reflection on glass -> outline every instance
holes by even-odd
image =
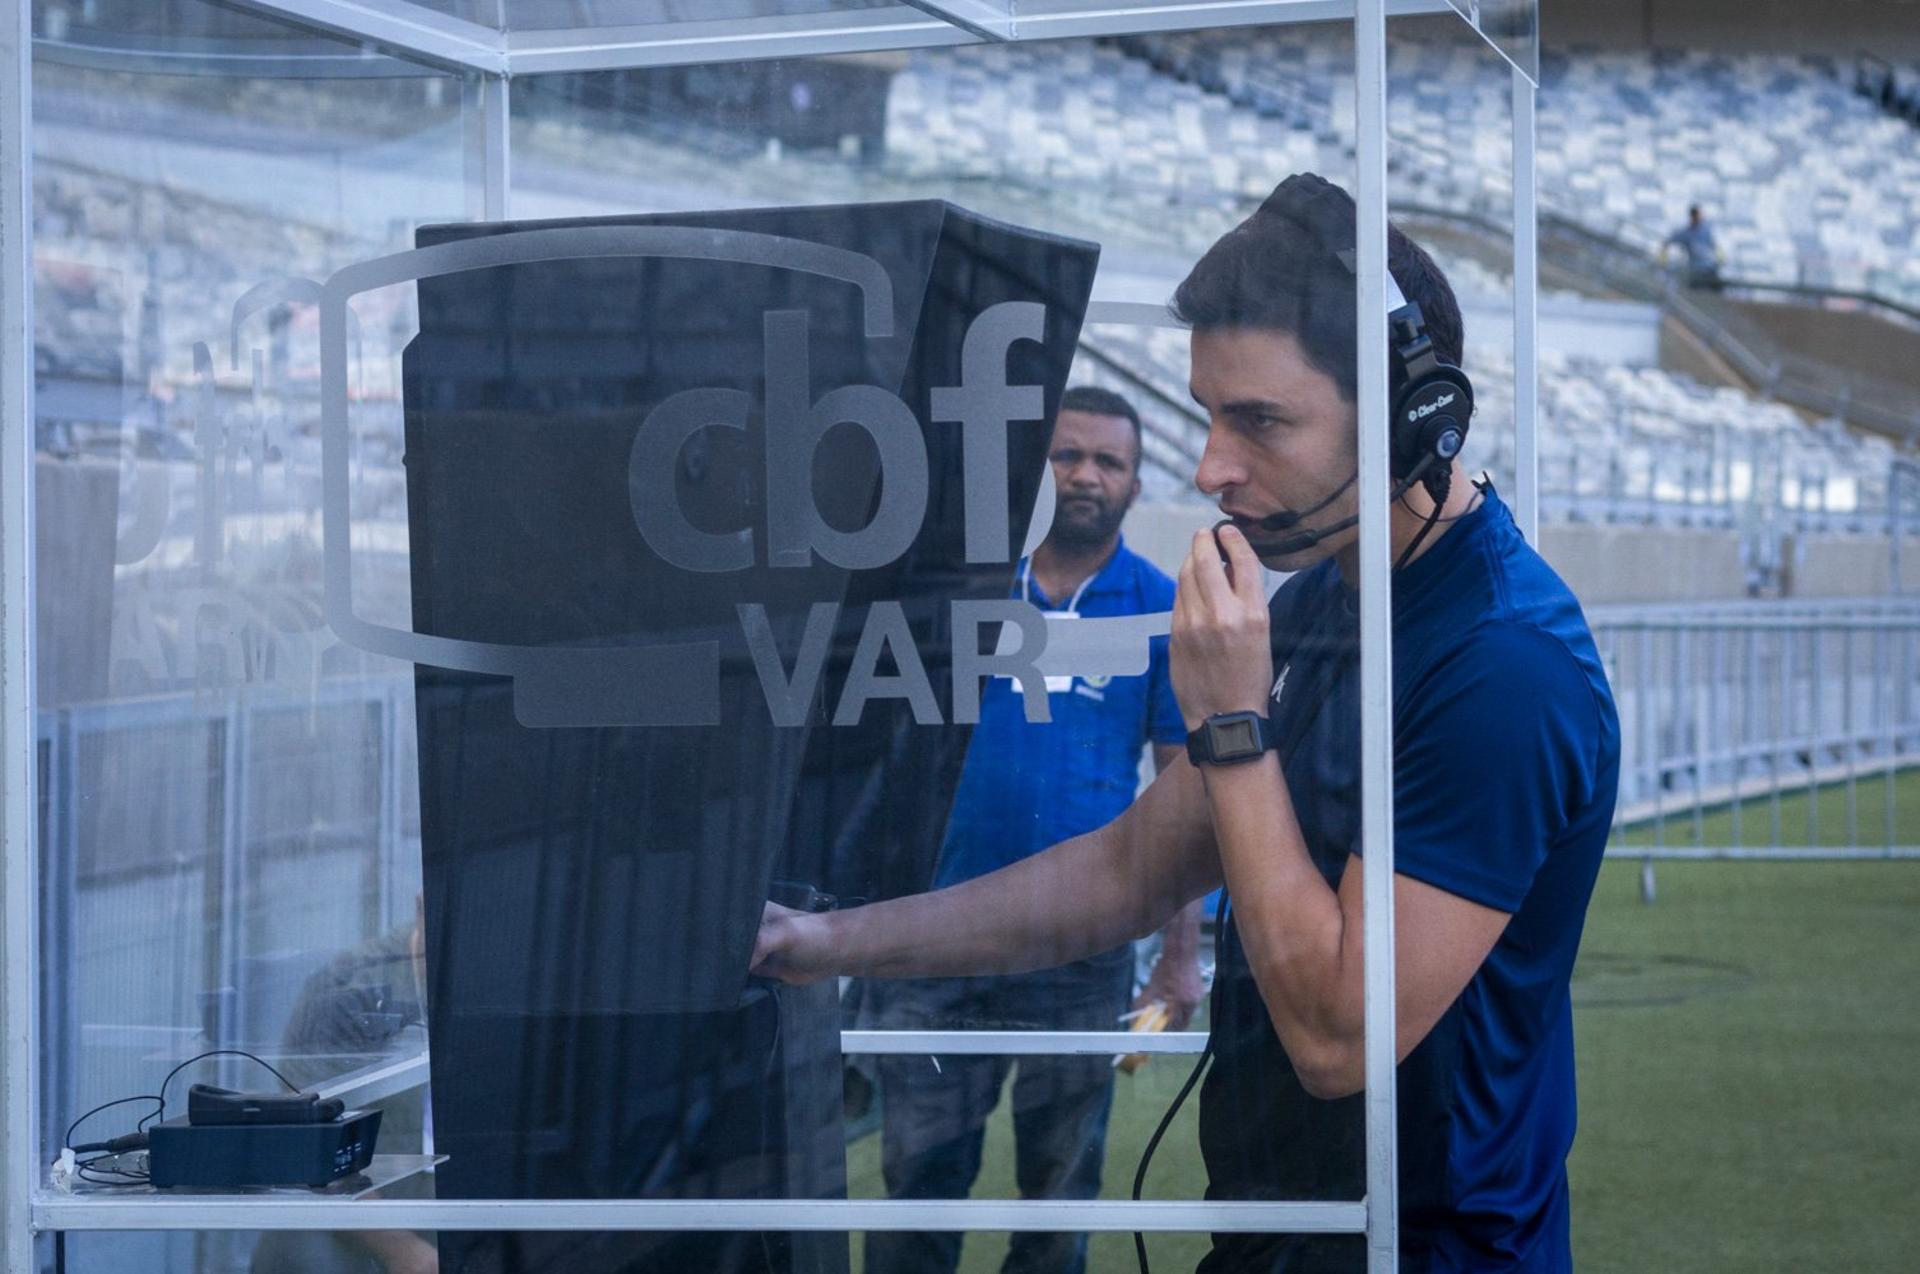
[[[533,653],[511,679],[423,666],[417,678],[436,1128],[441,1193],[469,1197],[821,1197],[845,1190],[833,986],[779,990],[745,977],[763,901],[771,895],[874,897],[924,888],[977,701],[982,638],[966,607],[1005,597],[1039,482],[1047,404],[1058,399],[1093,276],[1092,245],[1023,232],[929,201],[631,219],[578,230],[630,228],[643,255],[588,255],[444,274],[420,282],[421,333],[405,356],[414,627],[418,635]],[[606,1261],[636,1239],[444,1235],[447,1260]],[[421,246],[446,253],[547,231],[510,226],[430,228]],[[680,1237],[648,1248],[725,1265],[740,1240]],[[647,228],[707,231],[700,256],[648,249]],[[672,671],[635,677],[628,655],[674,656]],[[557,1082],[554,1103],[525,1102]]]
[[[679,23],[735,22],[752,19],[811,16],[858,10],[906,9],[898,0],[600,0],[585,6],[577,0],[404,0],[419,7],[470,22],[511,32],[569,29],[591,30]]]
[[[1020,620],[969,621],[955,603],[1077,610],[1046,634],[1164,610],[1164,597],[1112,615],[1024,552],[1063,387],[1090,383],[1121,394],[1141,418],[1126,543],[1170,573],[1214,510],[1192,487],[1207,432],[1185,334],[1144,323],[1081,324],[1099,243],[1102,298],[1161,305],[1196,257],[1293,170],[1342,171],[1352,145],[1350,36],[1319,25],[516,79],[514,208],[592,228],[723,231],[789,240],[773,259],[595,252],[390,280],[324,310],[324,284],[373,259],[504,241],[534,226],[469,226],[461,83],[441,77],[158,76],[46,50],[36,69],[42,768],[50,1120],[146,1085],[176,1059],[218,1042],[276,1057],[314,1083],[415,1054],[431,1020],[434,1084],[390,1101],[387,1148],[449,1151],[445,1195],[825,1196],[887,1190],[879,1136],[847,1145],[835,985],[777,990],[744,972],[762,898],[843,905],[913,894],[969,876],[949,807],[975,820],[969,847],[1017,854],[1076,829],[1009,829],[1072,785],[1100,823],[1134,796],[1139,744],[1183,735],[1165,716],[1096,739],[1035,724],[1045,756],[976,790],[956,651],[1000,658]],[[1505,67],[1450,13],[1398,47],[1394,88],[1423,88],[1392,146],[1419,200],[1462,215],[1481,193],[1431,140],[1491,130]],[[435,1252],[533,1267],[784,1267],[847,1259],[840,1239],[444,1236]],[[1035,1079],[1000,1105],[1042,1141],[1101,1108],[1115,1196],[1187,1067],[1168,1058],[1114,1084],[1104,1055],[1058,1119],[1033,1121]],[[1088,976],[1010,1006],[933,1005],[919,1025],[1115,1026],[1137,979],[1118,937]],[[226,6],[66,5],[65,34],[161,49],[253,37]],[[821,12],[825,5],[443,5],[440,13],[519,28]],[[347,560],[353,618],[386,633],[537,653],[530,677],[370,651],[326,591],[329,548]],[[130,1269],[271,1268],[304,1260],[232,1237],[195,1252],[163,1241],[125,1258]],[[1115,674],[1035,665],[1037,696],[1061,710],[1120,699]],[[1123,506],[1070,472],[1099,454],[1055,458],[1051,528]],[[1205,1181],[1190,1109],[1157,1164],[1152,1193],[1193,1197]],[[861,283],[798,265],[799,244],[866,257],[887,282],[878,328]],[[1026,683],[975,677],[983,736],[1025,725]],[[329,313],[340,321],[344,429],[328,436],[319,394]],[[1046,305],[1039,335],[985,321],[1000,303]],[[1317,836],[1339,845],[1352,810],[1313,808]],[[1011,1198],[1023,1183],[988,1164],[972,1190]],[[331,458],[346,519],[322,516]],[[356,48],[266,27],[348,60]],[[219,1063],[204,1077],[243,1086],[245,1065]],[[1087,1161],[1058,1190],[1094,1189]]]
[[[1144,750],[1151,746],[1154,769],[1171,763],[1186,735],[1170,681],[1165,638],[1155,637],[1136,675],[1061,673],[1045,677],[1050,721],[1029,722],[1021,687],[1010,677],[990,682],[945,830],[932,883],[940,888],[971,880],[1111,822],[1133,801]],[[1093,1198],[1099,1194],[1117,1066],[1108,1056],[882,1055],[860,1071],[878,1090],[885,1186],[891,1198],[965,1198],[979,1178],[986,1127],[1009,1077],[1016,1177],[1024,1198]],[[1122,543],[1121,524],[1139,493],[1144,431],[1133,404],[1110,390],[1077,384],[1064,395],[1054,423],[1049,459],[1057,498],[1048,535],[1021,563],[1015,596],[1046,611],[1051,626],[1068,632],[1116,618],[1163,615],[1173,605],[1173,580]],[[1162,953],[1136,1003],[1131,943],[1057,966],[1008,976],[862,980],[851,991],[859,1024],[876,1029],[1113,1031],[1135,1021],[1141,1030],[1183,1029],[1205,993],[1199,953],[1200,907],[1196,902],[1169,924]],[[962,1245],[958,1234],[869,1234],[864,1258],[870,1269],[950,1269]],[[1009,1262],[1027,1268],[1072,1269],[1086,1261],[1086,1234],[1022,1232],[1009,1238]]]
[[[1538,0],[1448,0],[1469,24],[1525,74],[1537,83],[1539,78]]]
[[[373,79],[359,48],[217,4],[36,4],[34,244],[40,773],[44,948],[42,1138],[53,1147],[72,1118],[103,1100],[151,1091],[174,1064],[213,1047],[241,1049],[323,1084],[375,1058],[400,1059],[423,1047],[417,995],[361,984],[357,1040],[320,1039],[298,1027],[329,964],[409,920],[420,885],[408,669],[341,645],[324,622],[317,284],[339,266],[405,245],[413,221],[457,217],[466,204],[459,81],[382,60]],[[354,333],[360,444],[347,466],[357,508],[404,519],[397,356],[413,329],[410,312],[368,310]],[[252,1238],[232,1235],[195,1246],[162,1235],[92,1242],[129,1269],[246,1268]],[[172,1101],[193,1081],[258,1089],[262,1074],[244,1058],[222,1056],[181,1072]],[[136,1105],[97,1116],[86,1131],[102,1138],[133,1130]],[[396,1117],[379,1149],[419,1148],[419,1122]]]

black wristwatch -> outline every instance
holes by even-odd
[[[1187,754],[1192,764],[1233,764],[1256,760],[1278,744],[1277,733],[1271,721],[1265,715],[1251,711],[1239,711],[1210,715],[1187,737]]]

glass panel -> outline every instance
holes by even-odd
[[[210,1231],[186,1232],[71,1233],[57,1237],[64,1242],[60,1267],[70,1274],[109,1274],[126,1270],[231,1272],[235,1274],[282,1272],[289,1274],[322,1274],[351,1271],[355,1274],[424,1274],[437,1269],[433,1235],[409,1232],[321,1231],[268,1233]],[[416,1176],[383,1189],[380,1196],[403,1199],[430,1197],[430,1177]],[[51,1249],[57,1238],[42,1235],[42,1248]],[[54,1261],[45,1257],[47,1269],[55,1268]]]
[[[341,266],[406,246],[417,223],[460,218],[470,200],[462,82],[214,4],[50,3],[34,6],[34,273],[41,838],[43,1164],[51,1161],[71,1122],[101,1103],[166,1087],[166,1117],[179,1118],[198,1082],[251,1092],[336,1085],[356,1072],[408,1062],[424,1077],[425,1027],[412,674],[406,666],[341,644],[328,629],[324,596],[318,283]],[[353,334],[359,443],[341,466],[353,506],[373,528],[401,526],[402,541],[366,544],[366,556],[405,555],[400,483],[399,382],[388,374],[413,332],[412,306],[368,312]],[[249,1240],[142,1236],[96,1243],[138,1248],[125,1267],[175,1271],[244,1268]],[[427,1091],[417,1082],[356,1098],[382,1110],[381,1156],[421,1152]],[[145,1101],[97,1113],[70,1140],[106,1141],[159,1111]]]
[[[1096,299],[1142,303],[1146,314],[1115,308],[1083,327],[1065,384],[1106,387],[1142,414],[1141,492],[1126,515],[1127,543],[1176,571],[1196,530],[1221,515],[1193,485],[1207,422],[1188,394],[1194,376],[1186,334],[1155,316],[1194,260],[1294,169],[1319,169],[1346,183],[1352,100],[1323,92],[1319,128],[1182,77],[1147,42],[1071,43],[932,51],[898,56],[544,78],[516,83],[520,211],[543,215],[654,214],[678,220],[720,179],[739,225],[782,216],[781,203],[853,201],[839,216],[869,218],[889,200],[935,196],[1022,225],[1102,243]],[[1064,667],[1048,697],[1069,725],[1026,726],[1012,683],[990,683],[952,795],[938,795],[945,834],[888,843],[848,823],[843,793],[803,793],[801,843],[826,839],[836,850],[815,882],[837,896],[879,899],[955,882],[1113,816],[1134,789],[1140,726],[1112,738],[1135,755],[1114,766],[1094,704],[1135,693],[1122,676]],[[855,1124],[847,1161],[849,1193],[1012,1197],[1018,1190],[1008,1135],[1017,1122],[1029,1132],[1028,1163],[1044,1163],[1046,1133],[1074,1117],[1039,1100],[1049,1084],[1065,1094],[1106,1088],[1110,1057],[1058,1064],[960,1055],[929,1043],[923,1051],[854,1059]],[[1131,998],[1106,956],[1071,970],[999,979],[855,982],[843,1007],[849,1025],[885,1029],[1113,1029]],[[1116,617],[1111,598],[1073,595],[1086,577],[1056,574],[1047,560],[1130,498],[1101,490],[1098,443],[1079,438],[1116,425],[1110,410],[1057,413],[1053,444],[1057,509],[1032,578],[999,549],[1000,581],[980,587],[1085,616],[1058,626],[1067,634]],[[1104,1144],[1103,1194],[1122,1198],[1147,1136],[1192,1067],[1187,1058],[1161,1057],[1117,1081]],[[1232,500],[1232,511],[1251,516],[1312,507],[1348,477],[1351,437],[1313,471]],[[1189,1107],[1147,1179],[1151,1197],[1198,1197],[1203,1184]],[[829,659],[812,732],[835,744],[840,659],[858,660],[853,631]],[[1326,71],[1351,65],[1351,40],[1329,26],[1292,34]],[[698,377],[725,384],[766,357],[753,326],[766,302],[748,303],[743,352]],[[597,156],[597,185],[563,189],[538,177],[585,153]],[[987,1126],[988,1167],[968,1170],[968,1140],[1010,1072],[1014,1078]],[[1233,1188],[1248,1193],[1266,1167],[1227,1147]],[[560,296],[634,295],[640,283],[559,286]],[[806,647],[792,620],[778,647],[782,679]],[[881,1240],[881,1251],[925,1252],[950,1241],[902,1236]],[[1322,317],[1314,325],[1351,333],[1351,295]],[[1026,932],[1020,938],[1049,953],[1079,954],[1057,934]],[[726,294],[757,298],[762,282],[739,268]],[[702,466],[737,465],[716,429]],[[749,452],[736,485],[759,490],[761,461]],[[888,1183],[881,1142],[889,1135],[905,1148]],[[1362,1194],[1354,1160],[1343,1160],[1345,1198]],[[755,570],[771,534],[750,526]],[[882,768],[872,790],[894,793],[903,786]],[[1124,1253],[1124,1240],[1094,1239],[1094,1252]],[[1185,725],[1169,723],[1152,737],[1177,742]],[[739,518],[700,523],[707,534],[737,527]],[[703,486],[726,485],[725,471],[706,466]],[[979,471],[961,454],[958,473],[970,483]],[[861,242],[898,246],[870,229]],[[814,328],[814,358],[831,348]],[[1250,1009],[1243,977],[1235,1012]],[[1353,285],[1330,252],[1324,265]],[[1355,794],[1349,762],[1342,800]]]
[[[35,5],[35,55],[42,61],[151,75],[242,76],[258,80],[355,77],[384,78],[416,76],[417,69],[362,46],[283,24],[241,9],[204,4],[144,4],[134,0],[90,0],[86,3],[54,1]]]
[[[1389,201],[1397,222],[1432,252],[1443,266],[1460,306],[1464,328],[1463,357],[1474,388],[1474,411],[1460,465],[1468,475],[1491,477],[1498,492],[1510,496],[1514,489],[1511,73],[1506,60],[1456,20],[1443,15],[1396,18],[1389,23],[1388,67]],[[1553,433],[1555,447],[1565,440]]]
[[[316,53],[341,53],[341,42],[307,32],[244,9],[189,3],[72,3],[59,0],[44,0],[34,5],[36,44],[43,56],[65,42],[144,50],[187,49],[210,42],[251,41],[271,46],[303,43]]]
[[[1466,21],[1530,79],[1538,84],[1540,71],[1538,0],[1447,0]]]
[[[344,1085],[385,1107],[382,1153],[444,1153],[432,1185],[445,1198],[1125,1197],[1149,1136],[1193,1069],[1191,1052],[1128,1061],[1129,1029],[1212,1031],[1216,1068],[1151,1167],[1149,1198],[1362,1197],[1358,1101],[1319,1102],[1282,1046],[1247,954],[1282,913],[1257,885],[1270,851],[1300,867],[1299,896],[1327,903],[1362,843],[1356,674],[1353,210],[1344,194],[1289,175],[1353,186],[1352,33],[1326,25],[516,79],[511,223],[469,222],[467,85],[424,74],[365,79],[181,76],[49,58],[38,66],[41,409],[43,687],[50,1145],[91,1105],[163,1084],[262,1088]],[[1424,82],[1393,129],[1393,161],[1433,213],[1443,271],[1472,275],[1452,221],[1480,210],[1485,49],[1446,14],[1397,41],[1392,71]],[[606,1270],[656,1252],[663,1268],[848,1268],[847,1238],[742,1235],[439,1235],[447,1268]],[[1202,716],[1276,711],[1290,802],[1267,790],[1225,873],[1250,889],[1223,921],[1207,789],[1180,752]],[[1175,575],[1220,519],[1250,617],[1289,574],[1267,634],[1215,661],[1226,688],[1175,687],[1166,636]],[[1052,1031],[1057,1055],[974,1054],[952,1038],[845,1055],[841,1031]],[[838,946],[813,967],[752,966],[757,942],[816,931],[878,934],[886,959]],[[142,1268],[209,1269],[290,1260],[235,1237],[200,1250],[160,1241]],[[916,1267],[956,1239],[893,1235],[870,1249]],[[1242,719],[1202,737],[1221,765],[1260,728]],[[1071,1234],[1015,1242],[1063,1265],[1081,1245]],[[76,1141],[126,1129],[139,1107],[101,1112]],[[1251,1263],[1294,1244],[1265,1237],[1226,1243]],[[1435,159],[1430,136],[1469,137],[1467,157]],[[801,912],[762,930],[768,898]]]

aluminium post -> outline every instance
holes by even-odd
[[[1540,551],[1539,524],[1537,319],[1538,261],[1535,106],[1537,90],[1532,80],[1515,65],[1511,70],[1513,277],[1511,304],[1513,309],[1515,520],[1526,541]]]
[[[0,991],[0,1256],[3,1274],[31,1274],[35,1267],[31,1209],[36,1179],[35,1022],[34,772],[35,730],[32,702],[32,556],[34,432],[33,426],[31,0],[0,0],[0,768],[0,962],[5,969]]]
[[[1394,977],[1392,692],[1388,425],[1386,84],[1384,0],[1357,0],[1354,18],[1357,133],[1356,200],[1358,491],[1360,582],[1361,839],[1363,854],[1364,1046],[1368,1270],[1372,1274],[1396,1274],[1398,1262],[1395,981]]]
[[[498,222],[510,219],[511,192],[510,79],[504,74],[480,74],[471,75],[462,82],[463,145],[466,175],[466,203],[470,219]]]
[[[481,81],[484,190],[485,217],[490,221],[505,221],[511,219],[511,144],[510,79],[504,75],[487,75]]]

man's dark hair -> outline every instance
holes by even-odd
[[[1068,388],[1063,394],[1058,409],[1062,411],[1076,411],[1088,414],[1124,418],[1131,424],[1136,445],[1134,466],[1137,473],[1143,457],[1142,424],[1137,411],[1127,399],[1112,391],[1092,385],[1079,385]]]
[[[1357,398],[1356,300],[1355,273],[1323,235],[1280,208],[1286,184],[1260,210],[1222,237],[1202,256],[1176,290],[1169,308],[1176,319],[1191,328],[1247,327],[1277,329],[1293,334],[1312,366],[1333,379],[1349,403]],[[1405,297],[1419,306],[1436,353],[1446,362],[1461,366],[1464,322],[1451,286],[1434,260],[1398,227],[1388,223],[1388,269]],[[1345,217],[1344,243],[1352,243],[1353,203],[1342,190],[1315,179],[1323,206],[1317,215]]]

